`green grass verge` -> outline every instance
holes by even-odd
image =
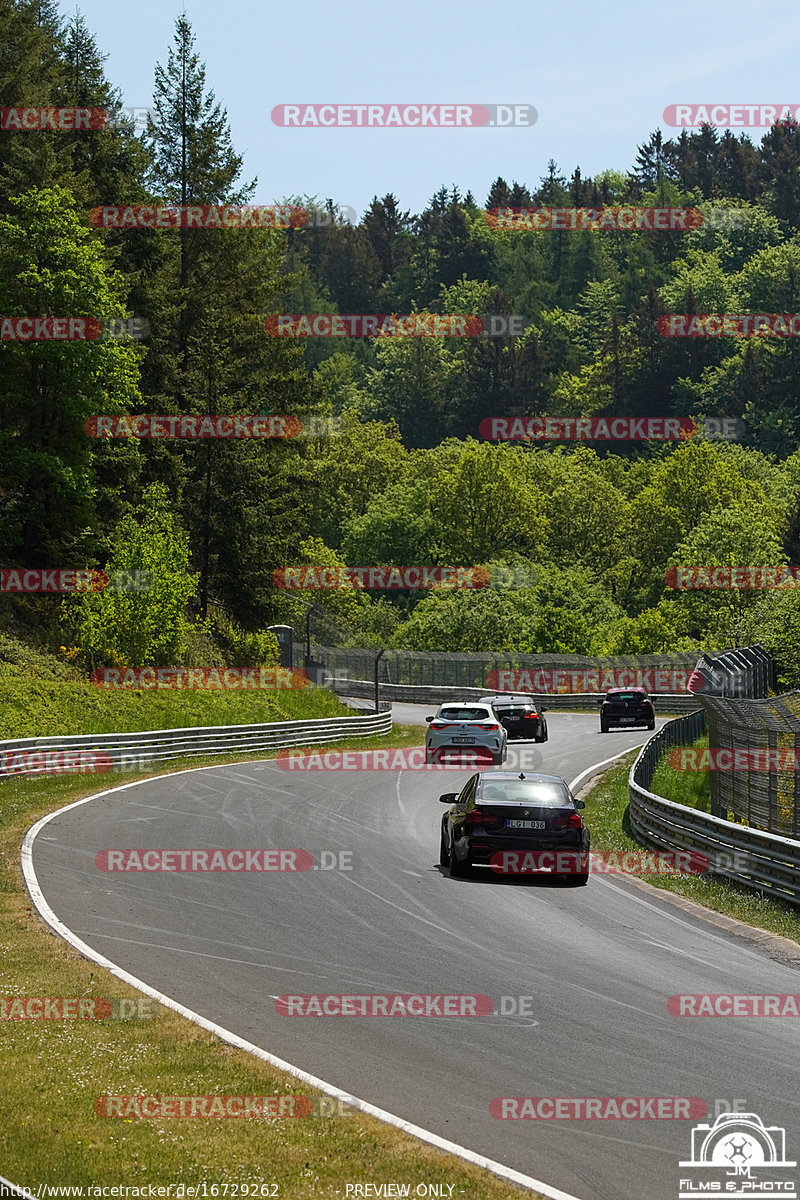
[[[225,691],[104,689],[95,686],[66,660],[0,630],[0,740],[43,736],[122,733],[149,730],[268,722],[353,714],[330,690],[311,686],[302,689]]]
[[[0,740],[39,736],[93,734],[236,724],[245,724],[341,715],[353,713],[328,690],[311,687],[296,690],[231,692],[102,690],[83,680],[14,679],[0,676]]]
[[[764,896],[753,890],[719,877],[707,878],[689,874],[664,876],[631,871],[655,887],[670,891],[744,922],[800,943],[800,913],[796,907],[782,900]],[[601,854],[641,850],[641,846],[633,836],[629,819],[628,779],[630,768],[639,752],[635,751],[621,760],[621,764],[605,772],[584,798],[586,803],[584,817],[591,832],[592,851]],[[684,804],[677,794],[667,797],[656,775],[651,791]],[[689,788],[690,780],[675,782],[675,789]],[[696,773],[672,771],[673,775],[690,775]]]
[[[678,770],[669,765],[669,753],[661,757],[654,773],[652,785],[649,790],[666,799],[707,813],[710,808],[710,795],[709,772],[698,770]],[[708,735],[705,734],[692,743],[692,747],[705,749],[709,746]]]
[[[346,1183],[406,1183],[412,1192],[421,1181],[452,1184],[452,1197],[504,1200],[520,1196],[520,1189],[367,1116],[359,1115],[248,1120],[103,1118],[94,1113],[94,1099],[101,1095],[316,1095],[312,1089],[244,1052],[233,1049],[170,1010],[153,1004],[157,1016],[150,1020],[1,1020],[4,1119],[0,1123],[0,1169],[7,1178],[31,1190],[41,1183],[73,1186],[199,1184],[229,1186],[229,1197],[235,1184],[265,1185],[264,1193],[294,1200],[344,1196]],[[138,994],[80,956],[43,926],[31,904],[19,868],[19,850],[24,833],[42,814],[113,784],[227,759],[219,757],[178,760],[137,774],[107,775],[102,781],[79,776],[12,779],[0,784],[0,992],[1,996],[134,997]],[[397,725],[389,738],[350,739],[335,743],[337,749],[421,745],[423,729]],[[265,758],[264,753],[229,757],[234,763]]]

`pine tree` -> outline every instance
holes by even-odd
[[[779,219],[786,221],[795,228],[800,227],[800,126],[792,123],[787,125],[774,125],[763,138],[761,144],[761,177],[770,209]]]
[[[407,236],[411,221],[410,213],[401,211],[394,195],[389,193],[381,200],[374,196],[363,222],[374,252],[380,262],[382,273],[384,278],[393,276],[401,261],[407,259],[408,251],[400,248],[409,246]]]
[[[526,208],[533,207],[533,200],[527,187],[514,181],[512,185],[510,196],[510,205],[513,207]]]
[[[147,151],[135,133],[134,121],[125,115],[119,89],[110,85],[105,76],[103,65],[108,56],[100,53],[84,18],[78,13],[67,23],[63,52],[65,75],[62,97],[64,105],[99,109],[107,113],[107,126],[89,133],[78,131],[60,135],[71,151],[72,167],[76,180],[74,191],[79,200],[89,208],[119,200],[128,203],[145,202],[151,198],[143,183],[149,166]],[[121,236],[110,234],[110,239],[126,249],[132,244],[129,234],[125,231]],[[123,267],[132,266],[123,256]]]
[[[63,39],[62,24],[56,0],[5,0],[0,7],[0,107],[41,107],[61,104],[64,84]],[[8,197],[29,191],[33,187],[71,186],[73,182],[68,139],[63,132],[37,132],[33,134],[6,129],[0,132],[0,203],[4,212],[11,211]]]
[[[225,414],[270,412],[299,415],[308,402],[309,382],[302,364],[302,345],[266,336],[263,318],[277,308],[280,296],[298,286],[299,278],[283,271],[288,239],[281,230],[249,229],[182,229],[157,235],[165,240],[160,272],[150,291],[150,304],[164,315],[151,340],[153,361],[148,376],[160,393],[147,399],[156,412],[163,402],[184,412]],[[303,503],[296,480],[303,464],[297,446],[273,441],[208,441],[164,451],[153,446],[151,456],[154,476],[168,478],[179,499],[194,558],[200,569],[200,608],[203,615],[211,602],[221,603],[242,622],[264,621],[271,601],[271,566],[286,561],[292,542],[292,510]],[[206,86],[205,68],[194,51],[194,36],[186,16],[180,16],[166,68],[157,65],[154,111],[146,136],[153,155],[151,184],[168,203],[179,205],[242,204],[252,196],[256,183],[239,183],[243,159],[233,148],[227,115]],[[326,238],[354,232],[345,224],[326,231]]]
[[[567,179],[559,173],[558,164],[551,158],[548,162],[548,175],[540,180],[540,187],[537,193],[537,201],[542,205],[549,206],[553,205],[557,206],[567,204],[569,199],[569,195],[566,189]]]
[[[491,186],[485,205],[486,209],[492,209],[511,206],[510,190],[508,185],[502,177],[498,177]]]
[[[193,49],[195,40],[188,17],[177,17],[173,49],[169,49],[167,67],[157,64],[155,69],[154,118],[149,118],[147,137],[153,156],[150,182],[157,193],[173,205],[242,204],[253,195],[258,180],[237,186],[244,159],[234,151],[226,112],[216,101],[213,91],[206,91],[204,66]],[[180,265],[179,286],[183,292],[188,288],[200,244],[192,235],[198,232],[182,229],[180,233]],[[186,326],[182,322],[182,349],[185,354]]]

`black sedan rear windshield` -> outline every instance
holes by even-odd
[[[613,703],[618,702],[628,702],[635,701],[644,703],[647,699],[646,695],[638,692],[628,692],[624,693],[616,693],[607,697],[609,701]]]
[[[512,718],[522,717],[527,713],[532,713],[536,711],[533,705],[512,706],[502,705],[495,705],[495,711],[500,715]]]
[[[502,803],[525,803],[541,807],[562,807],[572,803],[564,788],[557,784],[544,781],[515,781],[494,782],[488,781],[484,783],[477,798],[479,803],[489,802]]]

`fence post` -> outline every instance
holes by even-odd
[[[374,666],[374,709],[375,713],[379,713],[379,663],[386,651],[385,648],[379,651],[375,659]]]

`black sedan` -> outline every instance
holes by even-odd
[[[531,740],[541,743],[548,741],[547,723],[542,709],[529,695],[517,696],[510,694],[500,694],[481,698],[480,702],[491,705],[508,734],[509,740]]]
[[[600,728],[602,733],[608,732],[613,728],[627,728],[643,726],[650,730],[655,729],[655,717],[653,705],[645,688],[616,688],[608,690],[604,699],[598,702],[601,704],[600,719]]]
[[[560,777],[548,774],[487,770],[474,774],[459,794],[449,793],[440,796],[440,801],[451,806],[441,821],[440,864],[447,867],[452,878],[468,876],[476,866],[488,867],[497,874],[517,875],[547,872],[566,884],[581,886],[588,883],[590,836],[578,811],[586,806],[574,797],[567,783]]]

